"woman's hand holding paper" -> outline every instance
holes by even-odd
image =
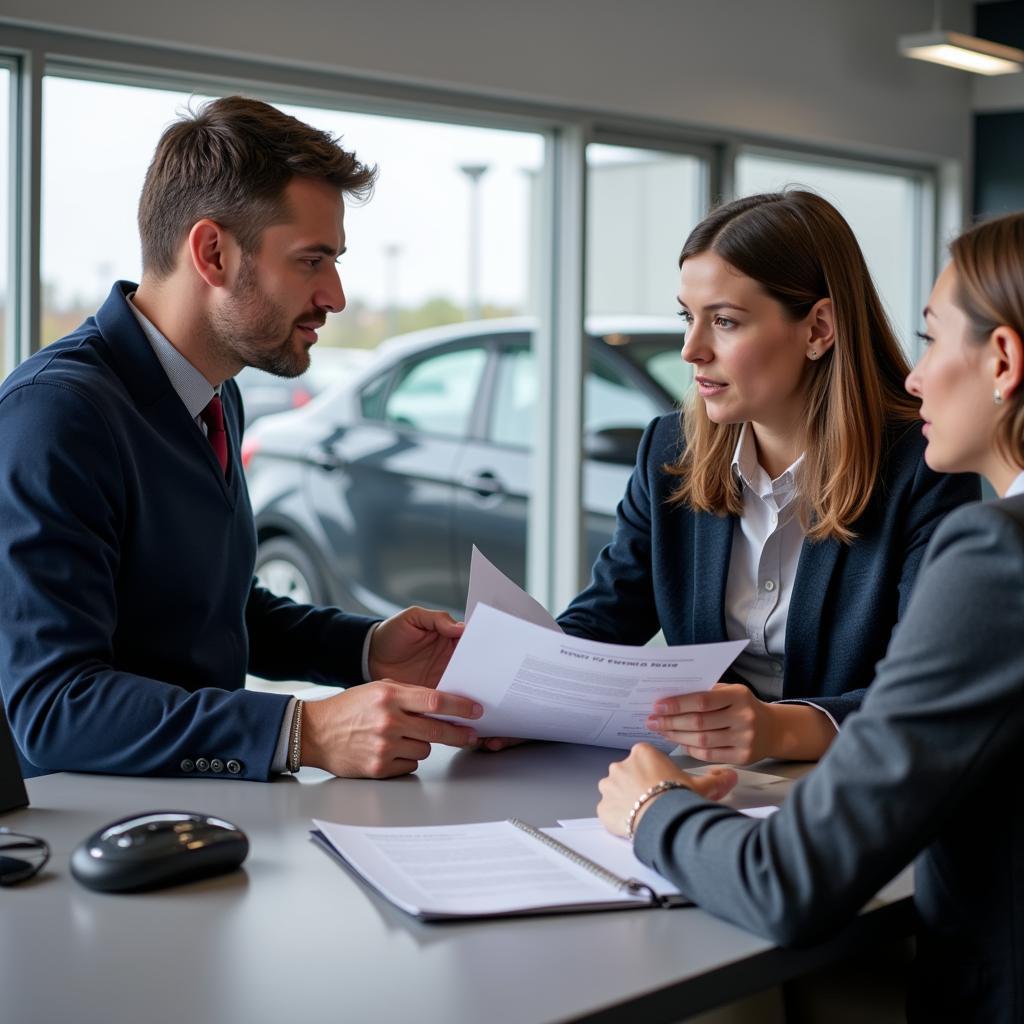
[[[767,703],[760,700],[747,685],[718,683],[709,691],[682,695],[658,701],[646,723],[648,728],[679,744],[689,756],[699,760],[744,765],[768,758],[799,760],[815,760],[822,756],[836,735],[834,723],[820,709],[806,704]]]

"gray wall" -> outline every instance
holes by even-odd
[[[967,161],[970,144],[971,84],[967,75],[899,57],[897,35],[929,28],[933,0],[632,0],[519,0],[514,4],[492,0],[187,0],[161,4],[124,0],[0,0],[0,18],[44,27],[73,29],[105,37],[161,43],[432,85],[797,140],[885,155],[925,156]],[[946,22],[970,24],[970,5],[964,0],[946,0]]]

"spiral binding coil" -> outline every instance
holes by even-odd
[[[617,889],[636,896],[645,893],[651,902],[657,901],[657,896],[651,887],[635,879],[624,879],[586,857],[521,819],[510,818],[509,823],[562,854],[574,863],[608,883]]]

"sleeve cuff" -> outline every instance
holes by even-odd
[[[292,697],[287,706],[282,721],[280,731],[271,766],[271,774],[279,774],[287,771],[288,746],[297,697]]]
[[[377,621],[367,631],[363,646],[362,655],[362,672],[363,682],[367,682],[371,681],[370,669],[369,662],[372,639],[377,629],[381,623]]]
[[[689,789],[672,789],[656,798],[641,819],[634,836],[633,847],[635,856],[648,866],[655,867],[655,859],[664,833],[678,818],[697,807],[723,807],[719,804],[714,804]]]
[[[778,700],[774,703],[784,704],[803,704],[814,708],[823,714],[825,714],[838,734],[840,728],[839,724],[833,714],[812,700],[791,698],[793,699]]]

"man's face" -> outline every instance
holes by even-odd
[[[289,216],[285,223],[272,224],[263,231],[256,253],[243,253],[233,287],[211,314],[211,334],[226,356],[282,377],[297,377],[309,367],[309,352],[328,313],[342,311],[346,302],[335,261],[345,249],[344,206],[340,191],[329,183],[296,177],[286,188],[284,197]]]

